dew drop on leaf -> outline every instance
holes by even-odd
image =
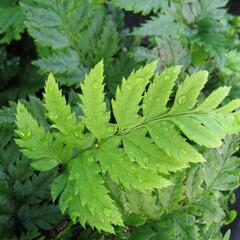
[[[178,104],[180,104],[180,105],[185,103],[186,99],[186,97],[184,96],[180,96],[178,100]]]
[[[111,210],[107,208],[104,208],[103,212],[105,216],[110,217],[111,215]]]
[[[133,89],[132,88],[131,84],[126,84],[126,86],[127,90]]]
[[[54,121],[58,119],[58,115],[53,113],[50,113],[49,116],[50,119]]]
[[[181,155],[179,156],[184,156],[186,153],[187,152],[183,149],[181,149],[179,153]]]
[[[75,173],[74,176],[75,179],[79,179],[80,175],[79,173]]]
[[[148,158],[146,157],[144,157],[143,160],[144,163],[148,163]]]
[[[76,187],[75,186],[74,193],[76,195],[80,194],[79,193],[79,189]]]
[[[75,131],[74,134],[76,137],[80,137],[80,135],[79,131]]]
[[[22,138],[26,139],[26,140],[31,138],[32,137],[32,133],[30,129],[25,129],[21,131],[20,130],[19,134]]]
[[[93,86],[96,90],[100,88],[101,87],[98,83],[94,83]]]
[[[112,127],[108,127],[107,130],[110,134],[111,133],[113,132],[113,128]]]
[[[68,117],[67,115],[67,120],[69,120],[73,119],[73,115],[71,113]]]

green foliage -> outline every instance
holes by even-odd
[[[1,218],[0,234],[2,239],[32,239],[38,235],[38,229],[50,230],[56,224],[61,220],[60,212],[57,206],[50,202],[50,184],[56,175],[56,171],[50,171],[46,173],[36,173],[30,165],[30,159],[23,157],[15,143],[13,141],[13,129],[15,126],[15,103],[11,107],[1,110],[1,128],[0,132],[1,136],[0,147],[0,203],[0,220]],[[28,109],[31,110],[33,106],[38,108],[31,112],[38,120],[41,114],[41,102],[35,98],[31,98],[29,103],[27,103]],[[28,230],[28,234],[18,238],[19,234],[24,232]]]
[[[19,5],[13,1],[9,0],[8,0],[1,1],[0,6],[0,44],[8,44],[13,40],[19,40],[21,39],[21,35],[25,28],[24,21],[24,16]]]
[[[57,78],[62,84],[69,85],[78,85],[82,80],[87,69],[95,64],[103,58],[108,63],[112,62],[112,57],[118,50],[118,34],[110,16],[107,15],[104,7],[99,4],[85,0],[77,1],[56,0],[49,3],[36,1],[30,2],[22,0],[22,8],[27,20],[26,24],[30,35],[34,38],[40,50],[39,54],[41,58],[32,63],[44,72],[51,72],[55,73]]]
[[[224,7],[227,2],[226,0],[212,1],[211,2],[203,0],[199,1],[195,0],[189,2],[183,1],[160,1],[157,16],[152,17],[139,27],[134,30],[133,34],[142,38],[147,37],[151,38],[152,37],[157,38],[153,46],[157,48],[148,53],[150,47],[141,49],[137,46],[134,55],[138,61],[144,61],[154,53],[158,53],[163,65],[183,64],[187,68],[193,65],[194,67],[205,65],[212,72],[212,67],[216,67],[220,69],[223,66],[225,57],[225,48],[231,49],[232,48],[230,36],[226,36],[230,27],[227,21],[221,21],[222,17],[227,18],[228,16]],[[128,10],[133,10],[138,8],[136,7]],[[175,51],[179,51],[179,53],[175,55]],[[185,55],[185,57],[180,57],[180,55]],[[140,7],[140,1],[138,7]]]
[[[238,138],[228,137],[223,146],[218,149],[212,149],[205,152],[205,156],[207,160],[203,165],[199,165],[187,170],[187,174],[184,170],[171,178],[173,185],[158,191],[157,198],[145,193],[139,200],[136,193],[132,192],[131,194],[134,195],[135,207],[142,203],[143,199],[151,198],[152,204],[147,203],[149,208],[145,213],[146,217],[153,208],[155,213],[160,213],[157,217],[148,216],[149,221],[131,223],[136,226],[132,232],[124,235],[128,239],[152,239],[150,240],[161,239],[167,240],[176,239],[199,239],[203,240],[216,239],[222,240],[229,239],[230,235],[229,230],[224,237],[220,233],[221,226],[225,220],[227,212],[227,199],[230,198],[233,185],[239,186],[240,182],[238,169],[240,162],[234,155],[237,150]],[[214,177],[209,185],[209,179],[214,163],[216,167]],[[224,185],[226,181],[225,188],[216,188],[215,184],[219,181]],[[225,175],[229,171],[234,174]],[[127,201],[123,198],[119,198],[123,202]],[[128,198],[129,193],[126,194]],[[147,209],[143,207],[140,209]]]
[[[226,10],[227,0],[193,0],[189,1],[167,0],[132,1],[118,0],[107,1],[101,0],[0,0],[0,202],[0,235],[3,240],[71,239],[114,240],[168,240],[173,239],[230,240],[230,230],[223,235],[220,230],[235,220],[237,213],[231,206],[235,200],[234,191],[239,185],[239,152],[238,148],[239,114],[236,110],[240,106],[239,93],[239,39],[240,25],[239,17],[230,15]],[[146,19],[144,23],[138,22],[134,28],[128,17],[136,14],[138,19]],[[48,79],[44,88],[44,80],[50,72]]]
[[[34,160],[31,165],[38,170],[44,171],[54,169],[57,165],[62,164],[66,167],[66,172],[54,181],[52,191],[54,200],[60,195],[59,202],[62,212],[67,211],[73,221],[78,221],[84,226],[86,222],[97,229],[109,232],[114,232],[112,225],[123,225],[121,214],[104,183],[104,176],[109,176],[112,181],[126,189],[135,189],[143,193],[155,189],[161,189],[172,184],[167,175],[188,167],[190,162],[196,163],[205,161],[203,156],[192,146],[187,142],[186,138],[202,146],[213,148],[221,146],[223,138],[228,134],[236,132],[238,128],[237,122],[238,114],[232,113],[239,105],[239,101],[234,101],[222,107],[218,107],[229,92],[229,88],[224,87],[216,90],[200,103],[197,104],[197,99],[207,80],[207,71],[200,71],[187,77],[178,88],[173,102],[170,103],[169,98],[176,79],[180,71],[180,67],[169,68],[159,75],[154,74],[156,62],[149,64],[130,74],[117,89],[116,96],[112,103],[112,109],[116,122],[110,121],[110,113],[104,101],[103,68],[103,62],[99,62],[89,73],[81,86],[80,104],[83,114],[79,121],[62,95],[52,75],[50,75],[46,84],[44,98],[47,112],[45,115],[51,123],[51,128],[47,130],[37,122],[20,102],[17,107],[17,142],[26,156]],[[229,173],[230,180],[236,179]],[[166,200],[162,203],[167,206]],[[153,108],[156,104],[159,108]]]
[[[122,8],[128,11],[134,11],[132,12],[137,13],[141,12],[144,15],[148,14],[152,11],[155,12],[161,7],[162,1],[160,0],[152,0],[145,2],[147,1],[141,0],[135,0],[128,2],[130,1],[122,0],[112,0],[111,2],[114,6]]]

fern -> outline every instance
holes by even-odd
[[[150,13],[151,11],[155,12],[160,9],[161,6],[163,1],[159,0],[152,0],[145,2],[147,1],[141,0],[135,0],[128,2],[130,1],[122,0],[112,0],[111,2],[114,6],[122,8],[128,11],[134,11],[132,12],[137,13],[141,12],[144,15],[146,15]]]
[[[0,140],[0,178],[0,211],[1,219],[0,234],[2,239],[28,239],[30,240],[39,235],[38,230],[41,229],[48,230],[52,229],[54,225],[60,221],[61,217],[60,211],[56,205],[49,202],[50,196],[50,184],[56,176],[56,171],[43,172],[39,173],[34,172],[30,165],[30,160],[23,156],[19,151],[19,149],[13,141],[13,137],[15,124],[15,120],[16,104],[11,104],[10,107],[2,109],[0,116],[1,121]],[[36,98],[30,96],[30,101],[25,103],[29,111],[46,127],[46,121],[41,118],[42,112],[42,103]],[[21,236],[17,233],[22,233],[28,231],[28,233]]]
[[[137,216],[131,214],[131,224],[135,226],[132,232],[123,236],[129,239],[151,239],[149,240],[162,239],[171,240],[177,238],[182,240],[185,239],[215,240],[213,239],[223,240],[231,238],[229,230],[223,237],[220,231],[223,222],[227,222],[229,212],[227,208],[228,199],[232,197],[231,194],[232,189],[236,188],[240,183],[238,174],[239,163],[239,159],[234,155],[238,149],[237,146],[239,139],[238,137],[228,136],[224,142],[223,146],[217,149],[211,149],[205,152],[205,156],[207,160],[204,164],[195,166],[187,170],[183,171],[171,176],[172,185],[164,189],[158,190],[157,194],[145,193],[138,199],[138,193],[133,192],[125,194],[121,189],[117,189],[118,193],[118,201],[120,201],[120,206],[126,206],[128,202],[127,198],[134,199],[134,204],[131,208],[133,212],[137,206],[141,204],[141,210]],[[160,215],[151,216],[152,210]],[[144,200],[148,201],[148,208],[143,204]],[[232,217],[230,221],[234,221]]]
[[[85,72],[103,58],[108,62],[111,62],[111,58],[118,50],[118,35],[115,26],[111,21],[111,17],[106,14],[104,7],[99,4],[85,0],[80,1],[76,0],[70,2],[66,0],[59,0],[48,2],[44,1],[42,2],[36,1],[30,2],[22,0],[21,5],[24,13],[27,19],[26,23],[29,33],[34,39],[39,47],[40,59],[33,61],[33,64],[41,69],[44,73],[52,72],[56,74],[56,78],[63,84],[68,85],[78,85],[83,80]]]
[[[32,166],[44,171],[62,164],[66,166],[66,171],[63,176],[54,182],[53,188],[54,198],[60,197],[59,202],[62,213],[67,210],[73,221],[78,221],[84,226],[86,222],[98,229],[113,232],[112,225],[123,225],[121,213],[109,195],[109,191],[105,186],[103,176],[108,175],[112,180],[128,189],[133,188],[142,192],[163,188],[172,184],[165,175],[188,167],[190,162],[205,162],[204,157],[192,146],[188,143],[187,139],[203,146],[213,148],[221,146],[222,140],[228,133],[232,133],[238,130],[237,120],[238,114],[232,112],[240,106],[238,99],[222,107],[218,108],[222,101],[228,94],[229,88],[221,88],[212,93],[202,102],[197,104],[197,99],[207,80],[207,71],[201,71],[188,76],[178,88],[173,103],[169,100],[173,86],[180,71],[180,67],[174,67],[167,69],[159,75],[154,74],[156,62],[151,63],[136,71],[132,72],[128,78],[123,80],[122,85],[117,88],[116,96],[112,103],[112,110],[117,123],[110,122],[110,114],[104,101],[103,65],[101,61],[86,77],[82,87],[82,93],[80,97],[83,114],[79,122],[62,95],[52,75],[50,75],[46,85],[44,97],[47,111],[46,116],[52,124],[53,131],[45,131],[30,114],[23,104],[19,103],[17,109],[17,137],[16,141],[26,155],[34,160]],[[155,108],[156,104],[160,108]]]
[[[214,58],[213,66],[221,69],[224,62],[224,49],[233,47],[229,44],[229,40],[226,36],[226,30],[229,26],[225,23],[220,21],[223,17],[227,18],[224,7],[228,1],[222,0],[209,2],[204,0],[194,0],[190,2],[178,1],[162,1],[161,5],[161,9],[157,11],[158,15],[152,17],[133,31],[134,36],[139,36],[143,38],[148,37],[158,37],[162,43],[153,52],[160,53],[160,57],[162,61],[168,63],[169,59],[172,60],[171,64],[184,64],[187,68],[189,64],[199,65],[206,64],[207,68],[210,63],[206,60]],[[178,47],[179,44],[186,52],[188,49],[187,56],[192,60],[186,61],[186,55],[183,60],[179,56],[179,54],[174,55]],[[153,53],[147,47],[145,52],[150,51],[147,55],[150,59]],[[174,40],[178,43],[173,44]],[[166,47],[171,47],[170,49],[166,49]]]
[[[19,40],[21,39],[21,35],[23,32],[25,28],[24,21],[24,16],[19,5],[13,1],[9,0],[5,1],[1,1],[0,6],[0,33],[1,35],[0,40],[0,44],[8,44],[13,40]]]

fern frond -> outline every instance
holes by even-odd
[[[3,7],[0,2],[0,33],[1,35],[0,40],[0,44],[8,44],[13,40],[19,40],[21,39],[21,35],[23,32],[25,28],[24,20],[24,16],[19,5],[16,3],[12,3],[10,0],[8,4],[8,2],[6,2],[6,6],[3,2]]]
[[[82,87],[82,93],[80,97],[83,114],[78,122],[75,114],[67,104],[52,75],[50,75],[45,88],[45,104],[47,111],[46,115],[55,129],[46,133],[43,127],[38,124],[27,111],[22,104],[18,104],[17,118],[18,136],[17,142],[27,156],[35,160],[44,161],[45,166],[42,170],[50,169],[59,164],[65,164],[67,171],[52,184],[52,195],[55,200],[60,194],[59,203],[63,212],[67,210],[70,216],[74,221],[78,221],[83,225],[87,223],[101,230],[113,232],[112,224],[117,225],[122,225],[122,217],[104,184],[106,175],[114,182],[126,189],[135,189],[143,193],[155,189],[161,189],[171,184],[168,175],[188,167],[190,162],[205,162],[204,158],[188,141],[210,148],[219,147],[222,143],[222,139],[228,134],[239,130],[238,122],[239,114],[234,112],[239,106],[239,100],[234,100],[224,107],[217,108],[228,93],[229,88],[221,88],[205,99],[202,103],[198,103],[198,97],[207,80],[207,71],[201,71],[188,76],[181,84],[176,93],[174,100],[170,99],[171,92],[180,70],[179,66],[167,69],[161,74],[153,78],[156,62],[147,65],[132,73],[128,78],[123,80],[121,87],[118,87],[115,98],[112,102],[112,111],[117,123],[110,120],[110,113],[104,101],[103,65],[101,61],[86,77]],[[79,135],[74,135],[77,127]],[[211,100],[214,96],[215,101]]]
[[[112,57],[118,50],[118,35],[114,24],[110,16],[106,15],[104,7],[96,2],[83,0],[63,1],[56,0],[49,3],[45,1],[26,1],[22,0],[21,5],[24,13],[27,19],[26,24],[29,33],[34,39],[39,47],[48,49],[45,56],[42,56],[40,51],[40,58],[32,63],[39,67],[42,72],[53,72],[58,81],[65,85],[74,85],[79,86],[89,68],[104,58],[106,62],[111,62]]]
[[[33,162],[32,165],[36,169],[44,171],[49,170],[53,168],[59,164],[65,161],[69,158],[69,154],[68,150],[64,149],[63,144],[59,141],[54,141],[53,137],[50,132],[46,133],[45,129],[41,126],[39,126],[37,122],[20,102],[17,107],[17,125],[18,129],[16,132],[20,138],[16,140],[17,144],[23,149],[22,152],[28,157],[37,161]]]
[[[127,80],[123,79],[121,86],[117,88],[115,100],[112,101],[113,112],[116,119],[118,125],[121,130],[127,128],[132,127],[139,124],[142,120],[138,113],[140,109],[139,103],[141,102],[143,93],[150,79],[153,75],[156,67],[156,62],[152,62],[154,63],[149,64],[142,68],[136,71],[131,73]]]
[[[161,7],[162,3],[162,0],[148,0],[147,2],[143,0],[134,0],[130,1],[126,0],[112,0],[111,3],[112,4],[117,7],[122,8],[128,11],[134,11],[132,12],[137,13],[141,12],[144,15],[146,15],[153,11],[153,12],[157,12]]]
[[[106,104],[104,101],[104,87],[103,82],[104,78],[103,73],[104,69],[103,62],[103,61],[97,64],[95,68],[87,75],[84,82],[81,86],[82,91],[82,95],[80,95],[81,102],[82,102],[80,106],[85,116],[81,119],[89,131],[99,140],[105,138],[113,133],[113,129],[109,123],[110,119],[110,112],[107,112]]]

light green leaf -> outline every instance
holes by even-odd
[[[164,173],[169,173],[169,171],[176,171],[182,169],[184,166],[180,160],[172,158],[154,144],[151,138],[147,137],[146,136],[147,131],[143,129],[139,129],[135,131],[123,136],[122,138],[124,146],[125,151],[131,161],[136,161],[140,165],[145,168],[149,168],[153,171],[158,171]]]
[[[186,141],[179,133],[175,128],[174,125],[167,121],[166,121],[159,122],[151,123],[146,124],[151,136],[156,144],[171,157],[181,161],[183,166],[186,167],[188,166],[188,162],[204,162],[204,158],[188,143]]]
[[[51,184],[51,195],[54,202],[61,193],[62,193],[66,186],[67,179],[67,175],[66,174],[62,174],[58,176],[53,180],[53,182]]]
[[[124,79],[120,88],[118,86],[117,90],[115,100],[112,101],[113,112],[116,119],[118,125],[120,129],[124,129],[132,127],[138,124],[142,121],[141,117],[138,114],[139,108],[139,104],[142,99],[142,95],[145,89],[147,84],[149,83],[149,79],[153,76],[156,66],[157,62],[151,63],[140,69],[135,72],[132,72],[128,79]]]
[[[196,109],[195,111],[208,112],[212,110],[215,110],[224,99],[229,93],[229,92],[231,88],[229,87],[221,87],[211,93]]]
[[[99,140],[100,140],[114,133],[114,127],[109,124],[110,116],[110,112],[107,111],[106,103],[104,101],[104,92],[103,77],[104,79],[103,72],[103,61],[99,62],[90,72],[86,77],[82,85],[81,86],[82,90],[82,94],[80,95],[81,103],[81,108],[85,116],[81,119],[89,131]]]
[[[187,77],[184,81],[178,88],[175,98],[174,103],[170,111],[172,113],[182,112],[192,110],[196,103],[197,97],[199,96],[200,92],[204,86],[207,81],[208,73],[207,71],[200,71],[198,72],[193,74]]]
[[[114,138],[102,144],[96,153],[96,159],[100,162],[103,172],[109,172],[112,179],[116,182],[121,184],[127,188],[131,188],[132,187],[141,191],[150,190],[156,188],[162,188],[167,186],[171,183],[169,181],[153,172],[143,168],[136,164],[130,161],[127,158],[123,150],[118,147],[120,140],[119,138]]]
[[[160,115],[166,113],[167,109],[166,104],[168,103],[171,92],[177,78],[180,72],[181,68],[180,66],[175,66],[177,67],[172,67],[165,70],[159,75],[154,78],[153,82],[150,86],[144,97],[143,104],[143,109],[144,115],[146,119],[150,119],[152,118]]]

